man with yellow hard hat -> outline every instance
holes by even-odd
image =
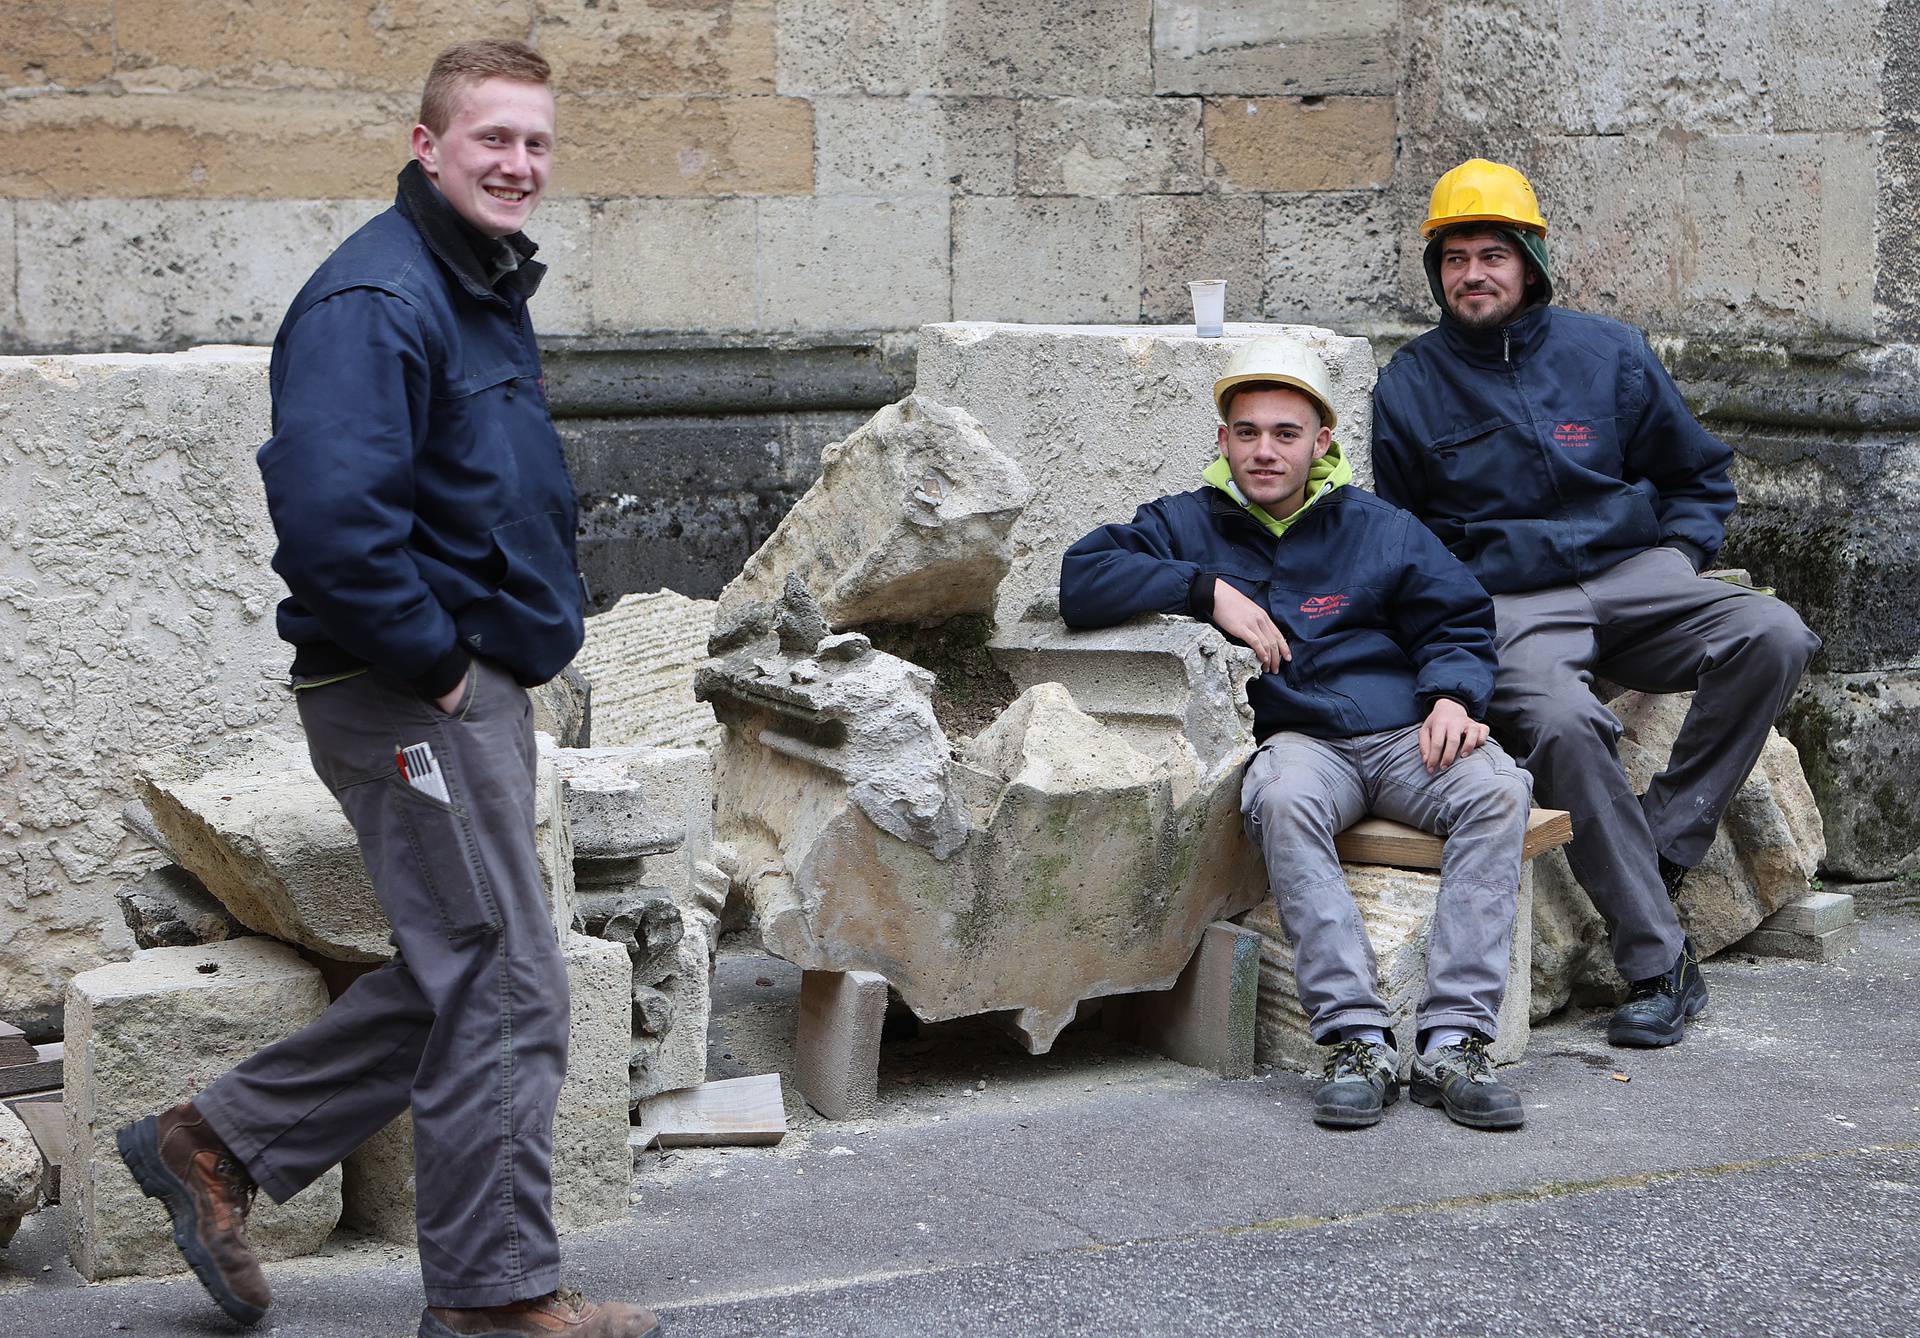
[[[1569,863],[1609,925],[1614,962],[1632,989],[1608,1024],[1612,1044],[1647,1047],[1674,1044],[1707,1003],[1707,988],[1674,905],[1685,872],[1698,863],[1819,642],[1789,607],[1770,596],[1697,574],[1722,543],[1736,497],[1727,472],[1732,452],[1697,422],[1640,330],[1554,305],[1545,242],[1547,224],[1529,181],[1513,167],[1474,158],[1439,178],[1424,225],[1426,275],[1442,312],[1438,327],[1403,346],[1380,375],[1374,395],[1373,456],[1379,495],[1419,516],[1494,597],[1499,670],[1488,718],[1533,776],[1539,802],[1572,812]],[[1666,768],[1636,795],[1615,751],[1622,726],[1592,691],[1595,676],[1642,691],[1695,693]]]
[[[1342,874],[1333,838],[1369,810],[1447,835],[1425,995],[1417,1011],[1411,1097],[1470,1127],[1508,1129],[1523,1123],[1520,1098],[1492,1075],[1488,1054],[1504,994],[1530,789],[1526,775],[1492,742],[1482,720],[1494,681],[1491,602],[1462,566],[1414,517],[1348,485],[1353,472],[1331,437],[1336,418],[1327,370],[1313,351],[1288,339],[1262,339],[1238,348],[1214,388],[1220,456],[1202,473],[1202,487],[1141,505],[1130,524],[1105,525],[1078,541],[1062,560],[1060,611],[1071,627],[1104,627],[1146,612],[1188,614],[1209,621],[1256,652],[1262,671],[1247,686],[1260,745],[1243,780],[1242,807],[1248,835],[1262,851],[1282,924],[1295,949],[1295,978],[1314,1038],[1330,1050],[1313,1118],[1332,1127],[1371,1126],[1398,1095],[1399,1066],[1365,931]]]

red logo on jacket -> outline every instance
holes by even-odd
[[[1343,592],[1312,597],[1304,601],[1300,607],[1302,613],[1306,614],[1309,619],[1316,619],[1336,613],[1347,605],[1349,599]]]
[[[1565,448],[1579,448],[1593,445],[1596,435],[1593,428],[1587,424],[1570,422],[1557,425],[1553,434],[1557,442]]]

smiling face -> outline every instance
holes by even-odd
[[[458,111],[439,134],[420,123],[412,131],[413,155],[460,216],[484,235],[497,238],[522,230],[542,197],[551,169],[556,105],[551,91],[542,84],[496,77],[478,80],[463,90]]]
[[[1239,390],[1228,403],[1228,421],[1219,428],[1218,444],[1237,487],[1247,500],[1278,519],[1286,517],[1303,505],[1312,463],[1325,455],[1331,443],[1331,430],[1323,426],[1313,402],[1300,392],[1282,388]]]
[[[1471,232],[1447,238],[1442,245],[1439,260],[1440,281],[1449,311],[1457,321],[1471,329],[1495,329],[1508,324],[1521,309],[1529,287],[1536,280],[1514,241],[1501,232]]]

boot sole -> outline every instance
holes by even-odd
[[[1686,1010],[1671,1028],[1662,1030],[1641,1026],[1627,1025],[1616,1027],[1610,1023],[1606,1036],[1608,1043],[1617,1046],[1635,1048],[1661,1048],[1678,1043],[1684,1036],[1688,1022],[1705,1015],[1708,1009],[1708,999],[1703,993]]]
[[[1410,1084],[1409,1095],[1412,1101],[1425,1107],[1442,1109],[1449,1119],[1464,1126],[1480,1130],[1501,1131],[1521,1128],[1524,1123],[1524,1112],[1477,1114],[1457,1110],[1447,1104],[1443,1092],[1438,1085],[1415,1080]]]
[[[424,1310],[417,1331],[418,1338],[527,1338],[527,1330],[494,1330],[468,1334],[459,1334]],[[664,1331],[664,1322],[656,1319],[656,1323],[638,1338],[660,1338]]]
[[[158,1155],[155,1117],[150,1116],[118,1130],[115,1137],[118,1152],[145,1196],[159,1200],[170,1215],[174,1245],[212,1298],[228,1316],[245,1325],[255,1325],[265,1314],[267,1309],[241,1299],[231,1290],[205,1246],[199,1241],[197,1211],[186,1185],[166,1167]]]

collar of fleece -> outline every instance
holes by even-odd
[[[1306,499],[1299,508],[1284,518],[1276,518],[1246,499],[1232,479],[1229,464],[1225,456],[1218,456],[1203,472],[1203,481],[1225,493],[1275,537],[1283,537],[1289,527],[1296,523],[1316,501],[1334,489],[1351,482],[1354,473],[1336,441],[1330,444],[1328,451],[1311,465],[1306,491]]]

